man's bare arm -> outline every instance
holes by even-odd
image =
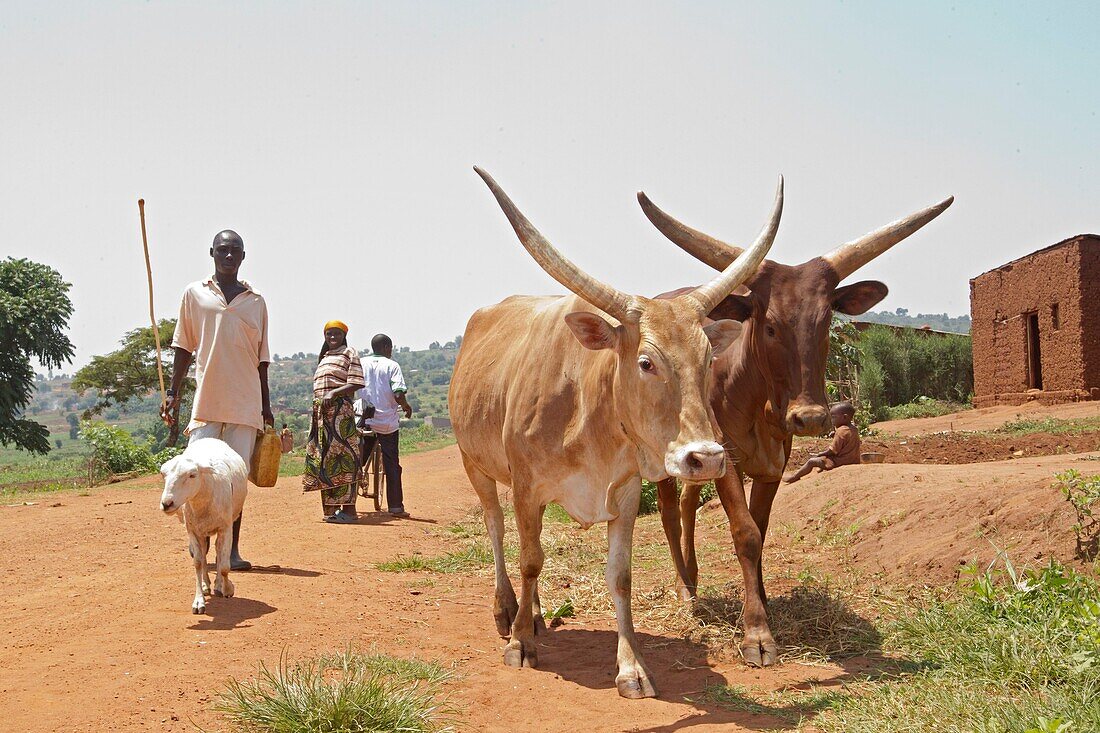
[[[411,417],[413,411],[407,400],[404,392],[396,392],[394,396],[396,401],[402,408],[407,419]]]
[[[163,420],[170,425],[175,422],[175,416],[181,397],[182,384],[190,367],[193,357],[192,353],[179,347],[175,347],[170,389],[172,394],[166,398],[166,402],[161,415]]]
[[[261,362],[258,367],[259,378],[261,387],[262,407],[262,412],[263,422],[267,425],[274,426],[274,418],[270,404],[268,378],[268,362]]]

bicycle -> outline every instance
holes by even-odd
[[[358,483],[358,491],[359,495],[373,500],[375,511],[380,511],[382,507],[382,500],[385,494],[386,483],[380,442],[373,431],[359,427],[360,445],[362,445],[362,439],[368,437],[374,437],[373,447],[369,456],[366,456],[361,466]]]

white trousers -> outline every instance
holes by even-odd
[[[257,431],[254,427],[243,425],[218,422],[209,422],[197,427],[193,428],[188,435],[189,443],[202,438],[217,438],[222,440],[241,456],[246,466],[250,469],[253,450],[257,435]]]

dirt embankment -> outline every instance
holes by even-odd
[[[862,438],[862,451],[882,453],[886,463],[907,464],[930,464],[951,465],[998,461],[1050,455],[1081,453],[1100,450],[1100,431],[1082,433],[1036,433],[1014,434],[982,433],[940,433],[903,436],[875,436]],[[826,439],[797,441],[792,452],[791,465],[801,464],[811,455],[827,448],[830,441]]]

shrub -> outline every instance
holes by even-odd
[[[121,428],[97,421],[83,422],[80,431],[81,438],[92,448],[92,458],[97,479],[114,474],[122,474],[134,471],[151,472],[156,470],[159,466],[147,445],[138,444],[128,432]]]
[[[1096,559],[1100,543],[1100,507],[1100,474],[1083,478],[1077,470],[1069,470],[1056,475],[1056,485],[1074,509],[1077,521],[1072,527],[1076,536],[1076,553],[1079,559],[1090,561]]]

